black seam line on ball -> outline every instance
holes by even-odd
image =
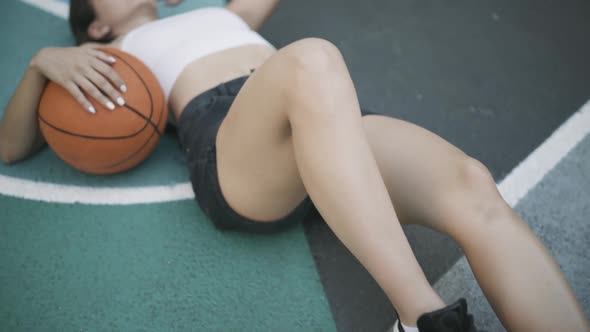
[[[157,132],[157,131],[154,130],[145,142],[135,151],[123,159],[114,163],[110,165],[103,166],[94,168],[91,169],[93,170],[104,170],[118,166],[126,162],[137,155],[140,151],[141,152],[152,139]]]
[[[150,106],[149,121],[151,122],[154,110],[153,96],[152,95],[147,85],[147,84],[141,76],[127,61],[116,54],[108,53],[111,55],[117,58],[127,65],[135,74],[139,79],[143,85],[149,97],[150,101]]]
[[[146,120],[147,123],[153,127],[156,133],[160,136],[162,135],[159,130],[157,126],[146,116],[140,112],[135,109],[135,108],[127,104],[123,106],[140,117],[145,120]]]
[[[145,148],[145,147],[152,139],[156,133],[161,137],[161,135],[158,131],[156,127],[154,127],[154,131],[153,131],[145,142],[135,151],[123,159],[115,163],[110,165],[93,168],[92,170],[104,170],[118,166],[126,162],[135,156],[141,151]],[[163,113],[163,109],[164,105],[162,107],[162,111]]]
[[[128,135],[118,136],[97,136],[87,135],[76,133],[57,127],[50,123],[41,116],[39,114],[39,119],[47,125],[52,128],[62,133],[81,138],[89,139],[102,140],[111,140],[124,139],[134,137],[141,133],[149,125],[147,121],[142,128],[136,132]]]
[[[153,114],[154,112],[154,108],[153,97],[145,81],[142,76],[138,73],[136,69],[132,66],[124,59],[116,54],[111,53],[107,52],[109,54],[115,57],[120,60],[128,66],[135,74],[139,79],[143,85],[149,97],[150,101],[150,109],[149,118],[139,112],[134,108],[126,104],[125,107],[129,109],[148,122],[152,125],[159,136],[162,136],[156,125],[152,121]],[[158,124],[161,119],[162,112],[160,112],[160,119],[158,119]]]

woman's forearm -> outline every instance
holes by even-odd
[[[39,101],[47,80],[43,74],[37,70],[33,61],[32,61],[9,102],[0,123],[0,158],[6,163],[12,163],[24,159],[37,150],[45,143],[40,133],[37,118],[37,112]]]

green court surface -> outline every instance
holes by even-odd
[[[2,234],[0,240],[0,285],[0,325],[4,331],[195,331],[273,331],[334,330],[331,315],[301,228],[272,237],[222,233],[210,226],[196,205],[189,201],[171,203],[113,207],[39,203],[2,196],[0,203],[2,214]]]
[[[275,236],[259,236],[221,232],[214,229],[192,199],[152,204],[123,205],[99,205],[48,203],[0,195],[0,331],[328,331],[335,330],[335,325],[301,226]],[[138,168],[123,174],[105,177],[85,175],[66,165],[47,148],[32,158],[12,166],[0,165],[0,173],[4,186],[14,178],[85,188],[163,186],[186,183],[188,176],[173,133],[168,133],[152,157]],[[0,25],[2,47],[0,65],[4,79],[0,93],[1,113],[32,56],[42,47],[70,45],[72,41],[65,20],[15,0],[2,2]],[[204,5],[220,5],[221,1],[193,1],[176,11]],[[59,191],[53,191],[53,198],[61,196]],[[166,10],[163,14],[173,14],[175,10]]]

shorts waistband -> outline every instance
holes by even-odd
[[[217,97],[235,97],[249,76],[243,76],[220,84],[194,97],[186,106],[180,116],[177,127],[180,142],[182,147],[185,148],[189,145],[191,140],[203,134],[204,127],[200,124],[205,117],[210,117],[211,115],[206,110]],[[196,132],[195,133],[196,128],[201,128]]]
[[[193,109],[197,109],[204,105],[210,103],[211,99],[218,96],[233,96],[237,95],[239,91],[250,75],[246,75],[220,84],[194,97],[187,105],[183,111],[181,115],[181,121],[183,116],[188,110]]]

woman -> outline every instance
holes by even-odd
[[[362,112],[344,60],[335,46],[321,39],[299,40],[278,51],[255,32],[270,14],[279,0],[234,0],[225,8],[206,8],[158,21],[154,0],[72,0],[70,14],[71,27],[80,47],[42,49],[34,58],[7,107],[0,126],[0,156],[8,164],[34,154],[44,143],[35,118],[40,95],[48,78],[64,87],[91,113],[118,109],[116,104],[124,105],[126,86],[109,65],[115,60],[95,49],[101,42],[130,53],[145,62],[158,77],[178,126],[179,137],[187,159],[196,200],[218,228],[260,232],[277,230],[299,221],[313,203],[334,232],[378,282],[396,308],[401,322],[394,327],[399,331],[476,331],[463,299],[446,306],[427,281],[403,233],[401,224],[418,223],[451,236],[463,248],[477,279],[503,324],[511,331],[588,331],[588,324],[577,301],[554,260],[533,233],[502,198],[487,168],[428,130],[394,118]],[[86,98],[86,94],[105,106],[97,111]]]

